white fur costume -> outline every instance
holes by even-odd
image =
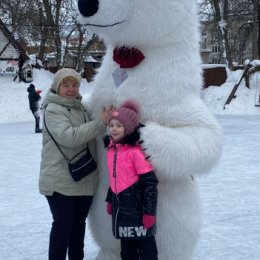
[[[198,239],[200,227],[200,206],[197,185],[194,179],[198,175],[206,173],[215,165],[221,155],[222,141],[222,134],[219,126],[199,97],[199,90],[202,85],[199,51],[199,35],[195,0],[80,0],[79,6],[80,12],[84,14],[81,18],[82,23],[88,25],[89,29],[103,37],[108,47],[102,66],[95,80],[95,89],[91,100],[95,116],[103,106],[112,104],[117,106],[127,99],[135,99],[140,103],[141,113],[141,120],[146,126],[140,131],[144,146],[156,171],[159,180],[158,193],[157,225],[158,225],[156,237],[160,260],[188,260],[192,258],[193,251]],[[108,181],[105,158],[105,152],[101,138],[98,143],[99,153],[100,179],[99,189],[90,214],[90,223],[95,240],[101,248],[97,260],[119,260],[119,241],[115,240],[112,235],[110,218],[106,213],[105,199],[108,186]],[[125,46],[137,47],[145,55],[145,59],[136,67],[125,70],[128,78],[117,88],[111,74],[120,66],[112,59],[114,46]]]

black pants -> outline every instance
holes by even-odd
[[[91,196],[65,196],[61,194],[55,192],[52,196],[46,196],[48,201],[53,218],[52,228],[50,233],[49,252],[49,260],[66,260],[67,249],[68,251],[69,260],[83,260],[84,256],[84,248],[85,226],[85,221],[88,214],[89,210],[93,197]]]
[[[158,260],[158,255],[155,237],[153,236],[145,239],[135,240],[121,240],[121,256],[122,260]]]
[[[36,110],[31,110],[32,113],[35,119],[35,129],[40,129],[40,113],[38,109]]]

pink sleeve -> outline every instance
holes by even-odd
[[[153,167],[152,166],[149,162],[149,161],[145,159],[145,155],[143,151],[142,151],[140,147],[136,147],[136,149],[134,151],[134,163],[137,174],[144,174],[153,171]]]

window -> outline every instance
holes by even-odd
[[[212,53],[219,53],[220,51],[220,46],[212,46]]]
[[[207,39],[204,39],[201,43],[201,47],[202,49],[206,49],[207,47]]]

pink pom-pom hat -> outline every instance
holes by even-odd
[[[116,119],[121,122],[125,129],[125,134],[128,135],[129,135],[134,132],[134,131],[138,126],[140,122],[139,109],[139,104],[132,100],[127,100],[117,109],[115,110],[111,116],[109,121],[113,120],[111,119]]]

